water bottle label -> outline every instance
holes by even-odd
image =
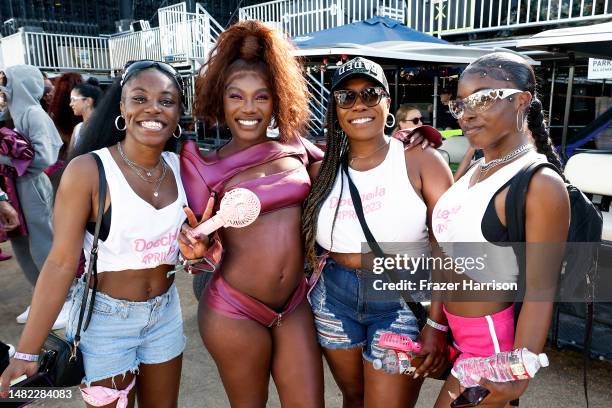
[[[531,378],[527,372],[527,367],[523,364],[523,360],[521,354],[514,352],[510,354],[509,359],[510,370],[512,374],[512,377],[516,380],[525,380]]]
[[[411,357],[409,353],[400,352],[396,352],[397,357],[398,361],[399,370],[398,370],[400,374],[411,375],[416,371],[416,368],[411,365]]]

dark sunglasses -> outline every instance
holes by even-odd
[[[400,120],[400,122],[410,122],[416,125],[420,123],[424,123],[422,121],[422,117],[416,117],[412,119],[408,119]]]
[[[358,96],[364,104],[368,107],[376,106],[381,100],[383,96],[388,96],[386,91],[381,87],[367,87],[358,92],[346,89],[338,90],[334,91],[334,96],[337,106],[343,109],[353,108]]]
[[[137,61],[129,61],[124,67],[121,82],[122,87],[134,74],[150,68],[155,68],[169,75],[175,82],[182,96],[184,89],[184,83],[180,74],[170,65],[164,62],[149,60],[139,60]]]

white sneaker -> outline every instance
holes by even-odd
[[[70,307],[72,302],[66,301],[63,305],[61,310],[53,326],[52,325],[52,330],[58,330],[66,327],[69,316]],[[16,318],[17,323],[21,324],[25,324],[29,316],[30,306],[28,306],[26,310]]]
[[[61,310],[53,326],[52,325],[52,330],[57,330],[65,328],[67,324],[69,318],[69,314],[71,305],[71,301],[66,301],[63,305]]]
[[[18,316],[17,317],[16,319],[17,323],[21,324],[25,324],[28,318],[29,313],[30,309],[30,306],[28,306],[25,311]]]

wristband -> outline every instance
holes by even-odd
[[[7,193],[5,192],[1,192],[0,190],[0,202],[5,201],[9,201],[9,198]]]
[[[427,318],[426,324],[434,328],[443,332],[447,332],[449,329],[449,327],[445,325],[438,323],[429,318]]]
[[[39,355],[35,354],[30,354],[18,352],[16,352],[13,357],[14,358],[18,360],[20,360],[32,362],[37,362],[39,359]]]
[[[214,273],[217,267],[208,259],[206,257],[193,259],[187,259],[183,257],[182,253],[179,252],[178,261],[179,261],[174,270],[167,272],[167,279],[173,274],[179,271],[184,271],[191,274],[195,274],[203,272]],[[210,268],[205,268],[198,266],[201,264],[207,264]]]

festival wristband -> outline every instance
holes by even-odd
[[[438,323],[429,318],[427,318],[426,324],[434,328],[435,329],[445,332],[447,332],[449,328],[448,326]]]
[[[18,360],[20,360],[32,362],[37,362],[39,358],[39,355],[34,354],[30,354],[18,352],[16,352],[13,357]]]

